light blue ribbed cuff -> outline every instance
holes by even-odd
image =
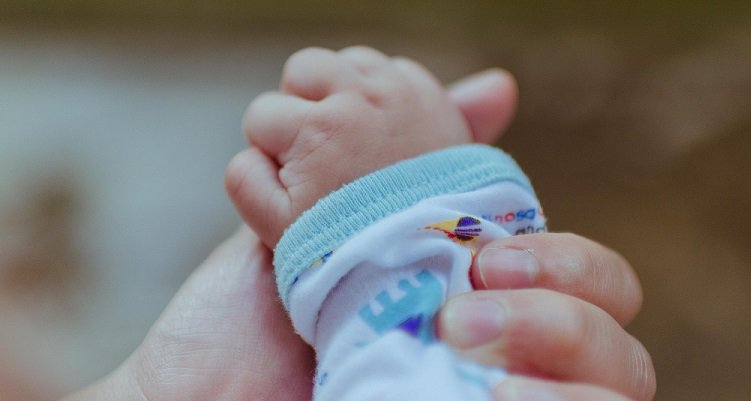
[[[458,146],[437,151],[397,163],[351,182],[317,202],[313,207],[301,215],[285,232],[275,249],[274,261],[278,290],[284,305],[288,308],[290,290],[300,275],[317,260],[340,246],[348,239],[374,222],[410,207],[423,200],[440,195],[472,191],[500,181],[513,181],[534,193],[529,180],[510,156],[496,148],[484,145],[471,144]]]

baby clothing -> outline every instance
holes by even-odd
[[[319,401],[393,401],[490,400],[492,388],[506,375],[502,370],[484,366],[463,359],[435,338],[434,317],[448,296],[472,290],[468,272],[477,250],[490,241],[511,235],[546,231],[545,219],[530,183],[513,160],[499,149],[483,145],[463,145],[434,152],[395,164],[356,180],[322,199],[289,227],[275,249],[274,262],[280,296],[297,332],[316,349],[317,367],[313,400]]]

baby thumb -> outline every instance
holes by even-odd
[[[258,235],[266,246],[273,249],[281,236],[285,227],[291,223],[291,203],[286,191],[278,179],[278,168],[275,162],[255,147],[249,147],[238,154],[230,162],[225,173],[225,186],[229,196],[243,219]]]

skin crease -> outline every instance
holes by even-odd
[[[310,399],[313,365],[312,351],[293,332],[288,320],[277,300],[269,252],[257,235],[244,226],[212,254],[192,275],[177,294],[136,351],[113,373],[65,400],[268,400],[297,401]],[[515,364],[528,367],[532,376],[550,378],[554,380],[532,379],[515,375],[499,385],[494,394],[497,400],[528,399],[620,401],[630,399],[641,401],[651,399],[654,393],[654,374],[649,356],[643,348],[626,346],[630,337],[620,326],[636,314],[641,303],[641,291],[630,266],[617,254],[588,240],[569,234],[538,234],[514,238],[514,244],[500,240],[488,246],[533,249],[540,263],[539,274],[512,291],[480,291],[455,297],[448,302],[439,319],[439,333],[445,341],[458,347],[459,352],[473,353],[473,348],[463,350],[453,336],[468,329],[446,313],[458,302],[482,295],[484,299],[500,306],[508,316],[526,316],[522,319],[508,319],[503,332],[480,345],[486,349],[493,365]],[[507,73],[495,70],[471,77],[452,88],[447,96],[457,107],[475,140],[492,143],[510,120],[516,100],[516,86]],[[278,144],[276,156],[262,158],[246,151],[236,157],[228,169],[228,185],[232,198],[242,210],[247,195],[247,178],[259,176],[275,180],[285,143]],[[555,333],[565,330],[576,332],[577,326],[561,326],[540,311],[553,304],[563,304],[562,313],[570,314],[572,320],[612,328],[594,343],[558,343]],[[571,356],[597,354],[645,362],[641,365],[612,366],[594,358],[573,358],[572,363],[579,364],[576,377],[566,379],[555,361],[544,359],[546,349],[555,355],[566,349]],[[525,336],[524,327],[533,328],[541,335],[527,345],[540,348],[531,361],[524,353],[505,355],[503,344],[518,342],[518,335]],[[505,288],[498,264],[472,267],[484,272],[485,281],[478,288],[498,290]],[[327,83],[315,80],[297,88],[313,99],[327,89]],[[293,210],[289,198],[277,191],[278,186],[261,195],[268,205],[285,201],[287,210]],[[625,288],[616,299],[611,292],[597,292],[600,277],[607,277],[613,288]],[[556,254],[589,255],[570,258],[564,266],[556,266]],[[604,378],[593,373],[611,369],[611,377]],[[283,79],[282,90],[289,90],[293,84]],[[545,295],[530,293],[524,291],[543,291]],[[478,316],[484,321],[493,316]]]

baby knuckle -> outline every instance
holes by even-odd
[[[273,95],[269,92],[265,92],[254,98],[248,106],[243,117],[243,128],[246,133],[250,134],[262,127],[259,126],[263,119],[267,106],[270,102]]]
[[[300,133],[306,135],[321,135],[328,136],[342,130],[346,126],[347,118],[346,119],[347,110],[337,109],[318,108],[320,109],[312,110],[306,117],[301,128]]]
[[[381,87],[374,85],[369,85],[363,87],[359,92],[363,99],[370,105],[377,108],[383,108],[392,97],[392,95],[388,92],[388,88],[381,86]]]
[[[240,155],[237,155],[232,158],[225,169],[225,186],[232,197],[239,193],[245,184],[246,178],[245,164],[241,159]]]
[[[346,47],[340,50],[340,54],[344,54],[349,55],[366,57],[370,59],[380,59],[384,60],[388,57],[376,49],[367,46],[359,45],[355,45]]]
[[[316,47],[309,47],[298,50],[294,53],[288,58],[284,67],[311,66],[310,62],[315,61],[323,57],[329,56],[333,54],[332,51],[324,48]]]
[[[416,73],[423,75],[425,78],[434,79],[433,75],[426,67],[414,60],[408,57],[398,56],[399,57],[394,57],[393,62],[397,65],[404,69],[408,69]]]

